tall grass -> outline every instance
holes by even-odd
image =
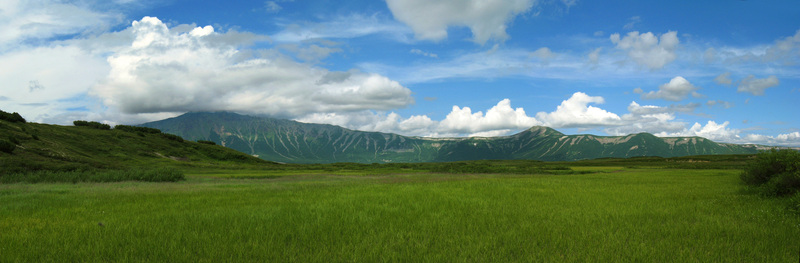
[[[183,172],[173,168],[138,168],[134,169],[95,171],[41,171],[4,175],[0,176],[0,183],[56,183],[101,182],[141,181],[146,182],[175,182],[185,180]]]
[[[371,176],[289,176],[273,180],[224,180],[190,179],[184,184],[156,184],[152,183],[0,185],[0,262],[39,262],[62,261],[118,262],[162,261],[169,262],[222,262],[245,261],[278,262],[464,262],[796,262],[798,258],[797,242],[800,235],[800,217],[786,212],[780,201],[742,193],[736,170],[627,169],[621,172],[571,175],[452,175],[430,174]]]

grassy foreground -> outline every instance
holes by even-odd
[[[662,262],[797,262],[800,251],[800,216],[787,210],[780,199],[767,199],[743,191],[738,170],[615,168],[605,168],[596,173],[556,175],[436,174],[427,173],[382,175],[292,175],[268,176],[264,179],[222,179],[206,174],[187,174],[188,180],[176,183],[148,183],[144,182],[53,184],[0,184],[0,262],[127,261],[205,262],[238,261],[292,262],[383,261],[426,262],[437,261],[508,262],[512,261],[587,262],[629,261]],[[259,171],[238,171],[249,178],[258,177]]]

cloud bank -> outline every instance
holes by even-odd
[[[178,27],[170,29],[158,19],[150,16],[132,23],[130,32],[134,41],[106,59],[111,69],[107,76],[91,90],[91,94],[101,99],[105,105],[129,114],[144,113],[200,111],[240,111],[293,118],[313,113],[397,109],[414,103],[410,90],[384,76],[357,71],[333,72],[293,61],[273,51],[261,55],[236,48],[240,43],[226,43],[227,33],[217,33],[212,26],[198,27],[188,30]]]

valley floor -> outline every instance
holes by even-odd
[[[218,262],[241,261],[281,262],[395,261],[412,262],[450,261],[501,262],[525,261],[576,262],[644,261],[649,262],[798,262],[800,250],[800,217],[786,209],[782,200],[761,198],[745,191],[738,177],[740,171],[731,169],[658,169],[611,167],[575,167],[587,174],[537,175],[402,173],[381,175],[275,174],[245,170],[230,171],[230,178],[222,171],[188,171],[186,181],[175,183],[148,183],[142,182],[55,184],[0,184],[0,262],[103,262],[154,261],[177,262]]]

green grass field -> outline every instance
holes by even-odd
[[[612,162],[601,168],[578,163],[574,174],[509,174],[483,173],[447,174],[424,172],[407,167],[383,166],[384,170],[373,171],[330,166],[324,169],[295,167],[294,171],[186,169],[187,180],[175,183],[130,182],[59,184],[0,184],[0,262],[103,261],[227,262],[232,261],[290,262],[392,261],[413,262],[511,262],[515,261],[580,262],[636,261],[642,262],[797,262],[800,256],[800,215],[787,209],[785,199],[764,198],[743,189],[738,169],[688,169],[638,168]]]

